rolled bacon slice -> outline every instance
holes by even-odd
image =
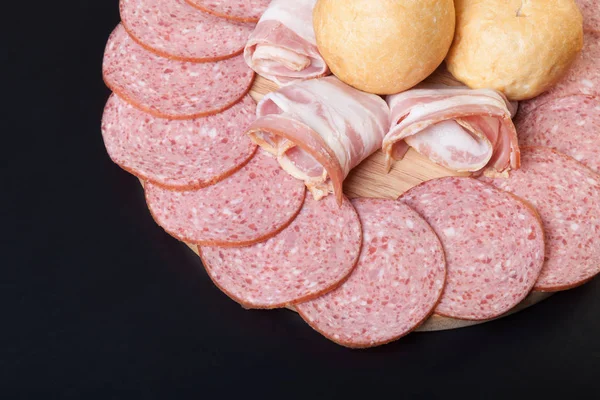
[[[470,89],[463,86],[449,86],[437,84],[420,84],[416,88],[388,97],[387,101],[391,110],[391,127],[382,144],[388,171],[394,160],[402,159],[410,146],[418,152],[438,164],[455,171],[464,172],[482,172],[494,176],[503,174],[512,169],[518,169],[520,165],[520,155],[516,130],[511,119],[516,112],[517,105],[508,101],[502,93],[489,89]]]
[[[257,120],[251,124],[247,131],[252,141],[277,157],[282,168],[293,176],[304,181],[307,187],[317,200],[333,192],[341,205],[342,199],[342,183],[348,173],[364,159],[379,149],[389,126],[389,109],[385,101],[378,96],[362,92],[347,85],[332,76],[319,79],[300,82],[282,88],[265,96],[257,106]]]
[[[281,85],[285,85],[300,79],[318,78],[329,74],[329,70],[318,50],[312,20],[312,13],[316,0],[273,0],[259,21],[254,31],[249,38],[244,51],[244,57],[248,65],[260,75]]]

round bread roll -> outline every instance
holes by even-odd
[[[491,88],[504,92],[510,100],[523,100],[533,98],[551,87],[564,75],[582,47],[583,39],[582,16],[574,0],[455,0],[457,21],[454,41],[446,59],[447,68],[456,78],[472,88]]]
[[[360,90],[381,95],[398,93],[412,87],[430,75],[441,63],[445,57],[453,39],[455,23],[454,5],[452,0],[318,0],[314,8],[313,19],[318,49],[333,73],[341,80]]]

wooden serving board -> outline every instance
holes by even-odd
[[[344,183],[344,191],[349,198],[360,197],[368,197],[396,199],[404,192],[420,183],[431,179],[448,176],[468,176],[468,173],[456,173],[435,164],[411,149],[403,160],[396,162],[390,172],[386,174],[383,152],[379,151],[364,161],[349,174]],[[417,331],[432,331],[453,329],[475,325],[489,321],[468,321],[432,315]],[[249,94],[258,102],[265,94],[278,88],[276,84],[258,76]],[[549,297],[552,293],[532,292],[528,297],[512,310],[499,318],[518,312]],[[428,79],[432,81],[450,84],[457,84],[445,70],[441,69]],[[198,255],[197,245],[187,244],[194,251]]]

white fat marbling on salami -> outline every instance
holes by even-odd
[[[332,196],[318,202],[308,195],[300,212],[294,221],[285,229],[267,241],[250,246],[237,248],[201,247],[199,249],[205,267],[212,280],[230,297],[247,308],[277,308],[314,298],[336,287],[353,269],[360,253],[362,236],[360,223],[356,211],[346,198],[340,208]]]
[[[201,10],[224,18],[241,21],[257,22],[262,14],[264,13],[270,2],[270,0],[185,0],[191,5]]]
[[[561,79],[558,83],[546,92],[530,100],[519,103],[519,114],[526,114],[553,99],[574,95],[583,95],[600,97],[600,33],[592,32],[585,32],[583,49],[568,71],[565,77]]]
[[[292,177],[282,170],[275,159],[263,151],[258,151],[251,161],[232,176],[211,186],[193,191],[171,191],[149,183],[145,187],[147,204],[156,222],[171,235],[183,241],[204,245],[237,246],[253,244],[267,239],[286,227],[295,217],[303,204],[305,191],[303,182]]]
[[[103,76],[107,85],[122,98],[138,108],[159,117],[178,119],[190,119],[217,113],[231,106],[244,96],[251,86],[255,74],[246,65],[241,55],[220,62],[197,63],[178,61],[161,57],[146,50],[131,39],[122,25],[118,25],[109,38],[105,51],[103,63]]]
[[[524,146],[541,146],[553,148],[572,157],[596,172],[600,172],[600,98],[577,95],[555,99],[538,107],[528,114],[519,115],[515,121],[515,125],[519,133],[519,143]]]
[[[137,109],[114,94],[107,101],[102,120],[102,132],[105,146],[110,157],[118,165],[142,179],[164,187],[176,189],[195,189],[213,184],[227,177],[243,166],[254,154],[256,147],[245,134],[245,130],[254,121],[256,104],[249,96],[222,113],[207,117],[182,121],[157,118]]]
[[[199,11],[182,0],[120,0],[120,13],[123,25],[129,34],[140,44],[161,56],[178,59],[185,61],[213,61],[225,59],[241,53],[251,32],[255,27],[251,24],[230,21]]]
[[[417,211],[432,227],[440,238],[446,254],[447,268],[446,287],[435,312],[442,315],[461,319],[482,320],[493,318],[507,312],[527,296],[539,276],[544,260],[544,236],[541,224],[535,212],[523,202],[510,194],[470,178],[449,177],[428,181],[410,190],[400,199]]]
[[[518,195],[530,202],[538,211],[542,220],[546,236],[546,258],[544,266],[535,286],[535,290],[548,291],[562,290],[574,287],[586,282],[600,272],[600,177],[574,159],[550,149],[541,147],[523,147],[522,152],[522,166],[520,170],[511,172],[510,179],[483,179],[502,189]]]
[[[400,201],[362,198],[353,201],[363,227],[363,247],[357,266],[348,279],[339,288],[316,299],[296,305],[296,309],[308,324],[328,338],[340,344],[351,347],[370,347],[386,343],[405,335],[413,330],[429,316],[443,291],[446,271],[443,250],[439,240],[429,225],[414,211]]]
[[[590,31],[600,33],[600,1],[596,0],[575,0],[581,11],[583,18],[583,25],[584,31]]]

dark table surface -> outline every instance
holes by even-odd
[[[150,219],[138,181],[111,162],[105,152],[100,132],[101,113],[109,94],[100,77],[104,42],[118,21],[118,0],[55,2],[20,2],[18,12],[4,13],[2,61],[4,95],[2,134],[2,278],[0,282],[0,398],[130,398],[201,397],[214,391],[322,398],[337,393],[374,393],[387,388],[399,396],[432,398],[457,394],[504,398],[520,394],[544,395],[581,394],[600,388],[600,278],[572,291],[559,294],[521,313],[481,326],[445,332],[413,334],[397,342],[372,350],[352,351],[328,342],[289,311],[246,311],[223,295],[209,280],[196,256],[183,245],[167,235]]]

